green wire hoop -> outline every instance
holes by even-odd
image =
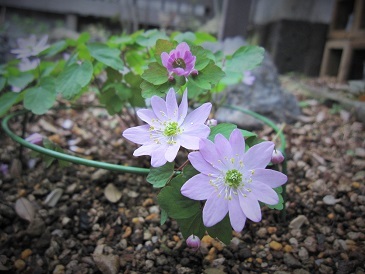
[[[22,110],[8,115],[4,118],[1,124],[3,129],[8,136],[21,145],[37,152],[62,160],[74,163],[92,167],[105,169],[125,173],[130,173],[143,175],[147,175],[150,170],[146,168],[128,166],[112,164],[93,160],[90,160],[75,156],[47,149],[43,147],[36,145],[30,143],[26,141],[11,131],[8,124],[10,119],[17,116],[25,114],[28,110]],[[281,143],[281,150],[285,157],[286,140],[284,135],[274,122],[264,116],[252,111],[238,107],[225,105],[224,107],[230,109],[242,112],[255,118],[261,121],[272,128],[276,132],[278,133]],[[283,172],[286,173],[286,162],[284,159],[283,166]]]

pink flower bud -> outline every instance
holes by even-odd
[[[271,161],[273,164],[279,164],[283,162],[284,161],[284,157],[280,150],[274,149],[272,156]]]
[[[25,141],[27,141],[31,143],[32,144],[41,146],[43,143],[43,136],[41,134],[37,133],[34,133],[32,134],[25,139]]]
[[[206,125],[210,127],[218,125],[217,124],[217,120],[213,119],[209,119],[206,121]]]
[[[201,243],[200,238],[193,234],[189,236],[186,241],[187,245],[193,249],[195,251],[197,251],[200,247]]]
[[[198,71],[195,69],[189,74],[193,76],[193,77],[198,75]]]
[[[170,82],[173,82],[175,79],[171,74],[168,78],[169,83]]]

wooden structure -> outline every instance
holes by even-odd
[[[0,6],[25,10],[33,10],[47,13],[64,14],[67,16],[66,20],[71,22],[71,26],[77,24],[77,16],[90,16],[112,18],[117,18],[123,22],[130,22],[134,25],[132,31],[137,30],[139,24],[143,25],[160,26],[165,24],[169,27],[175,28],[183,21],[195,19],[203,23],[213,16],[213,5],[211,0],[201,0],[197,1],[191,0],[188,1],[184,0],[60,0],[0,0]]]
[[[326,44],[322,61],[320,76],[335,76],[339,82],[343,82],[349,79],[362,79],[365,68],[365,0],[336,0],[331,24],[327,42]]]

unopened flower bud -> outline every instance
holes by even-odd
[[[193,249],[195,251],[199,249],[201,244],[200,238],[193,234],[189,236],[186,241],[187,245]]]
[[[193,77],[198,75],[198,71],[195,69],[190,73]]]
[[[169,83],[170,82],[174,82],[175,80],[175,79],[171,74],[168,78]]]
[[[217,120],[213,119],[209,119],[206,121],[206,125],[210,127],[218,125],[217,124]]]
[[[274,149],[272,156],[271,161],[273,164],[279,164],[283,162],[284,161],[284,157],[280,150]]]
[[[38,145],[42,145],[43,143],[43,136],[41,134],[37,133],[34,133],[32,134],[25,139],[25,141],[27,141],[31,143],[31,144]]]

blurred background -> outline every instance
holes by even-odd
[[[287,0],[126,0],[0,0],[1,13],[0,17],[1,63],[10,58],[7,54],[14,45],[16,37],[24,37],[32,33],[49,35],[51,41],[67,37],[74,37],[81,32],[88,31],[96,42],[106,40],[111,34],[129,33],[141,29],[159,28],[168,31],[203,31],[211,33],[221,40],[230,37],[241,36],[249,43],[263,46],[271,56],[280,73],[296,72],[308,76],[331,76],[341,82],[351,79],[364,79],[365,45],[365,0],[309,0],[305,1]]]

